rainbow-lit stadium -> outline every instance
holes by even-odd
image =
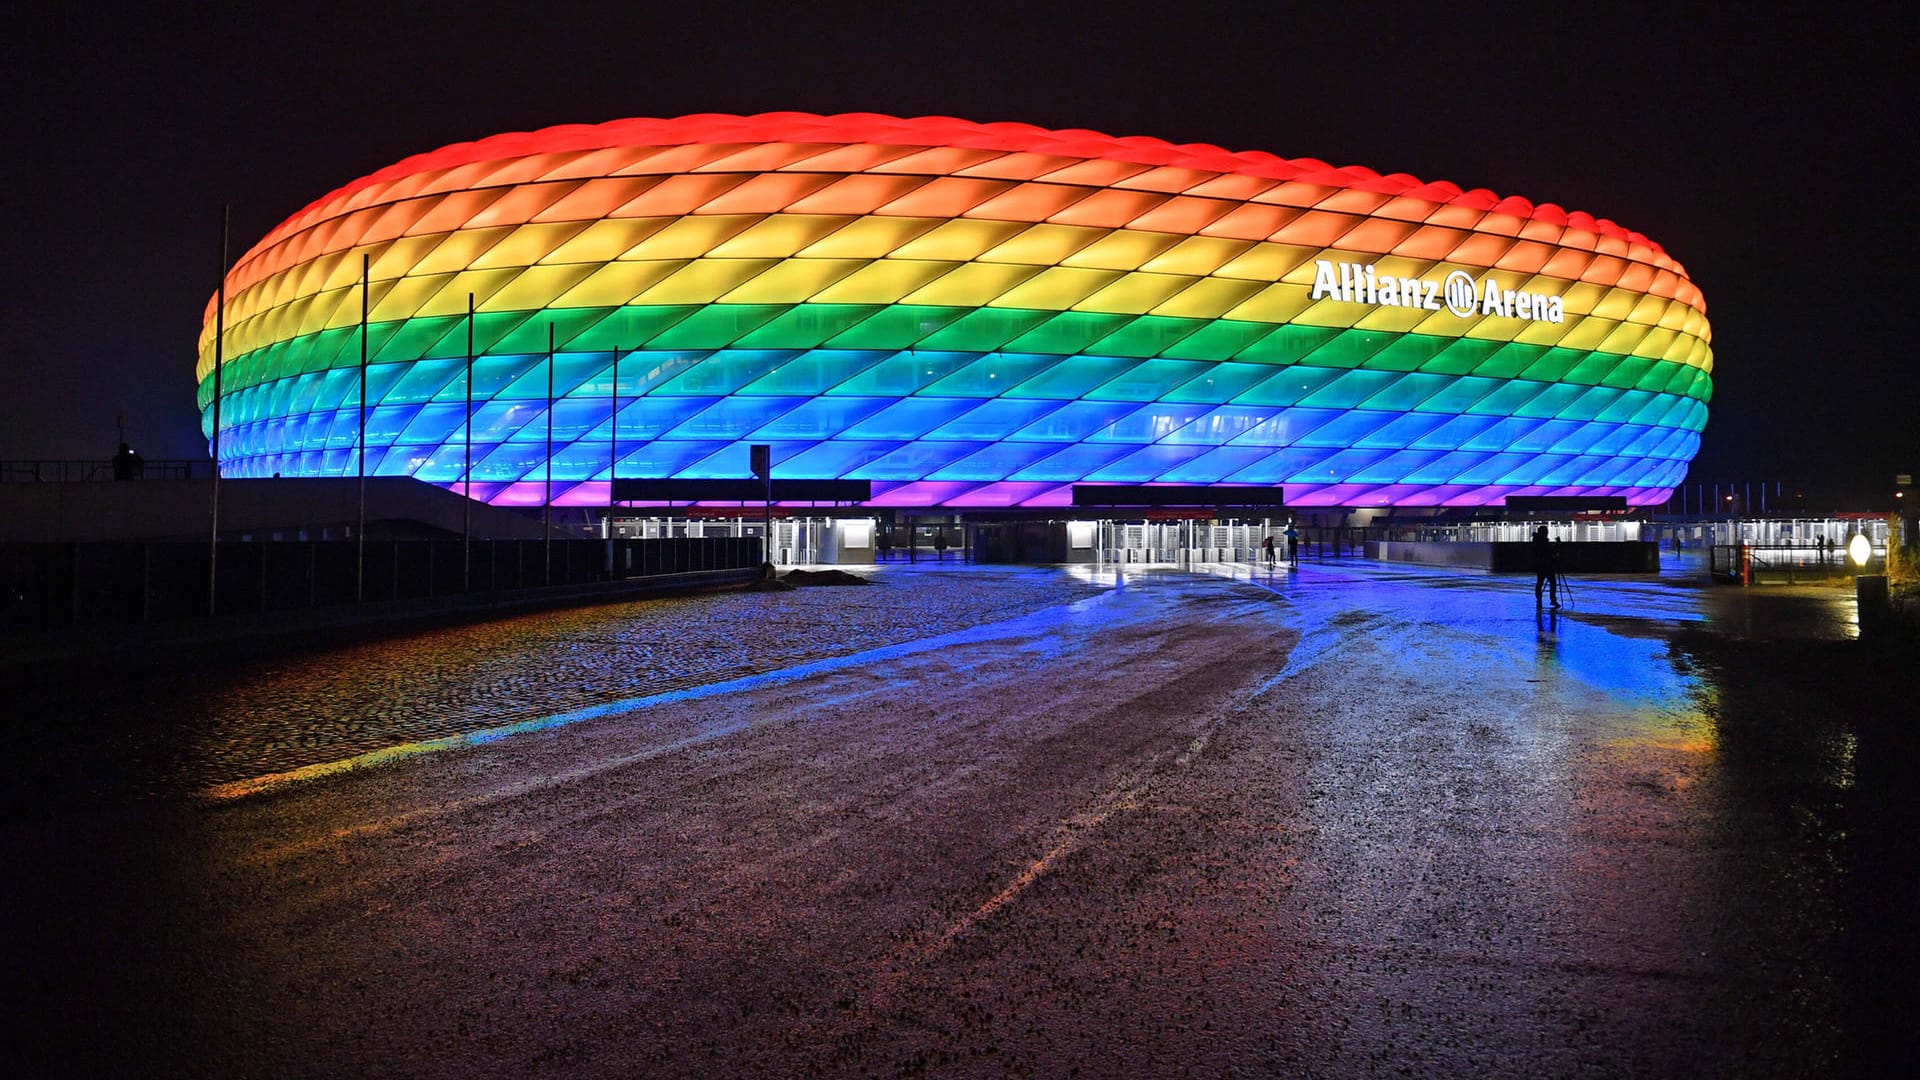
[[[1684,475],[1705,422],[1712,363],[1703,299],[1680,265],[1646,237],[1581,211],[1315,160],[1009,123],[779,113],[628,120],[502,135],[410,158],[337,189],[286,220],[236,261],[207,313],[197,371],[204,432],[213,439],[216,355],[221,358],[218,459],[226,477],[356,475],[409,476],[504,506],[608,506],[611,479],[746,477],[749,444],[770,444],[777,478],[870,480],[872,507],[963,509],[1067,507],[1075,484],[1276,485],[1290,507],[1487,506],[1514,496],[1622,496],[1629,505],[1661,503]]]

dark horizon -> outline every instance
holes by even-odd
[[[8,142],[31,149],[19,192],[6,365],[11,421],[0,433],[0,458],[106,458],[117,446],[116,417],[125,416],[129,441],[150,458],[206,458],[193,407],[192,360],[201,314],[217,283],[221,206],[231,204],[235,257],[277,223],[333,189],[410,155],[502,132],[626,117],[783,110],[961,116],[1261,150],[1484,188],[1609,218],[1665,247],[1703,290],[1714,332],[1715,393],[1689,483],[1777,481],[1823,491],[1890,492],[1895,474],[1918,466],[1915,377],[1896,346],[1904,273],[1892,244],[1910,210],[1876,194],[1903,171],[1913,138],[1881,128],[1874,107],[1911,98],[1910,50],[1894,7],[1850,10],[1845,19],[1766,20],[1662,14],[1661,25],[1621,25],[1593,15],[1489,14],[1456,20],[1344,20],[1312,12],[1178,21],[1057,11],[951,26],[936,13],[784,22],[751,6],[698,13],[586,7],[573,19],[478,6],[408,11],[348,5],[327,14],[30,13],[21,30]]]

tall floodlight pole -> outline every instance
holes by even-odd
[[[470,291],[467,318],[467,350],[465,388],[464,456],[463,469],[463,592],[471,591],[471,498],[472,402],[474,358],[474,331],[475,297]]]
[[[358,386],[358,451],[356,455],[358,467],[358,490],[356,528],[356,604],[364,601],[364,569],[366,506],[366,455],[367,449],[366,426],[367,411],[366,406],[368,353],[368,323],[370,276],[370,254],[363,253],[362,312],[360,332],[360,352]]]
[[[210,531],[208,597],[208,615],[217,613],[217,562],[219,529],[220,459],[224,326],[224,310],[226,302],[226,280],[229,258],[230,206],[223,206],[220,272],[217,293],[213,383],[212,462],[210,508]]]
[[[617,469],[617,424],[618,416],[619,352],[616,344],[612,357],[612,387],[610,391],[610,405],[609,436],[610,441],[609,464],[609,494],[607,520],[607,535],[609,542],[609,576],[612,576],[612,547],[616,497],[614,491]]]
[[[551,512],[552,502],[552,471],[554,412],[555,325],[549,321],[549,351],[547,360],[548,390],[545,467],[545,493],[543,501],[543,531],[545,535],[545,584],[551,584],[552,550]]]
[[[771,500],[772,492],[771,469],[771,444],[750,444],[750,470],[755,477],[763,482],[765,501],[762,578],[773,577],[773,538],[771,520]]]

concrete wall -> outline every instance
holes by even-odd
[[[1426,542],[1383,541],[1366,543],[1366,557],[1379,561],[1484,569],[1493,569],[1495,544],[1483,542]]]
[[[1531,542],[1432,542],[1379,541],[1366,543],[1367,557],[1380,561],[1484,569],[1496,572],[1531,573],[1534,569]],[[1558,542],[1553,545],[1559,569],[1570,573],[1657,573],[1659,568],[1658,546],[1655,542],[1621,541],[1613,542]]]

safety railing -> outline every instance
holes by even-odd
[[[211,462],[207,460],[177,459],[142,460],[29,459],[0,461],[0,483],[72,483],[98,481],[176,480],[205,479],[211,477]]]

